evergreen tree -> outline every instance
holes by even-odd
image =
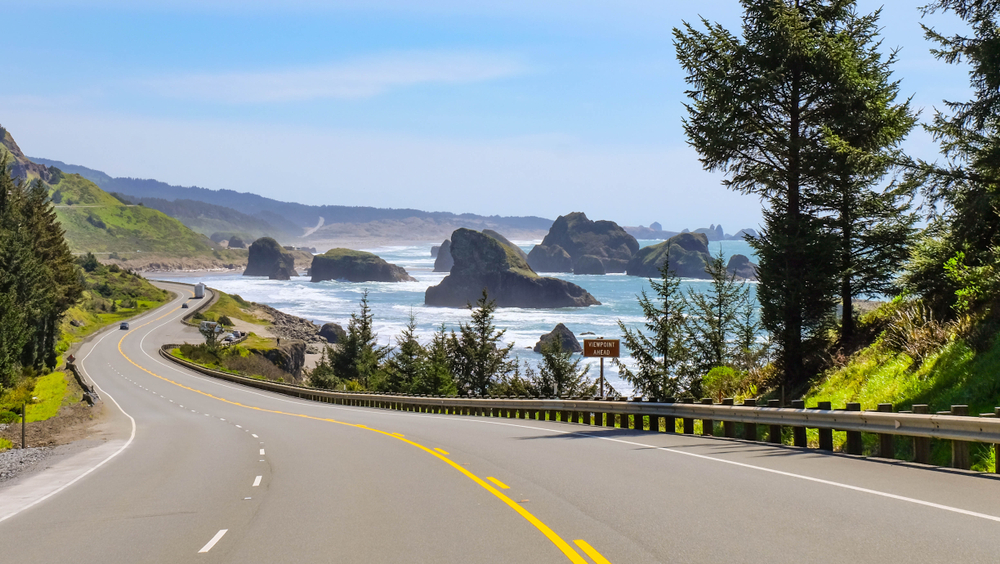
[[[320,358],[315,367],[309,373],[308,382],[310,386],[323,389],[335,389],[340,382],[334,373],[332,361],[334,353],[330,346],[326,346],[321,354]]]
[[[563,348],[562,338],[556,337],[541,345],[542,362],[539,367],[535,393],[545,396],[553,396],[570,397],[589,396],[595,394],[595,383],[586,377],[590,368],[589,364],[582,371],[579,366],[583,358],[572,359],[573,352]]]
[[[840,343],[849,344],[854,337],[855,321],[852,303],[856,296],[893,293],[896,276],[907,257],[917,215],[909,210],[914,191],[911,184],[893,185],[883,190],[874,188],[904,157],[898,147],[917,121],[907,101],[896,103],[900,82],[891,80],[891,68],[897,59],[894,51],[884,60],[880,51],[878,22],[880,11],[864,16],[857,16],[852,8],[841,24],[837,38],[843,50],[852,56],[842,59],[843,69],[831,90],[832,119],[824,131],[825,141],[833,151],[829,182],[833,189],[822,197],[823,206],[829,213],[828,227],[838,239],[839,292],[843,313],[840,329]]]
[[[974,269],[989,266],[994,255],[992,249],[1000,246],[1000,4],[992,0],[936,0],[923,9],[925,14],[940,12],[953,13],[970,28],[971,34],[944,35],[924,25],[926,37],[938,45],[930,52],[937,58],[951,64],[968,63],[972,99],[967,101],[944,101],[946,111],[937,111],[931,124],[925,127],[941,145],[945,163],[917,162],[909,181],[921,186],[932,220],[921,239],[905,277],[906,288],[923,297],[943,315],[954,304],[958,281],[945,272],[944,264],[962,252],[965,266]]]
[[[688,324],[690,345],[692,352],[692,366],[697,374],[704,375],[713,368],[730,364],[733,356],[730,341],[736,329],[738,307],[748,299],[749,286],[736,281],[735,276],[727,272],[725,258],[720,250],[719,254],[708,261],[705,269],[712,280],[707,292],[699,292],[689,289],[687,297],[691,313]]]
[[[776,337],[784,384],[802,384],[812,375],[805,362],[811,339],[819,334],[833,309],[837,291],[836,237],[828,231],[822,214],[830,199],[836,150],[829,141],[830,128],[839,122],[844,96],[836,97],[839,88],[855,94],[862,88],[851,79],[859,55],[851,38],[854,2],[849,0],[742,0],[744,12],[742,40],[717,24],[704,23],[708,31],[700,32],[688,24],[674,32],[678,59],[688,74],[690,104],[684,125],[689,141],[698,151],[705,168],[729,174],[723,184],[739,192],[759,195],[765,201],[763,236],[752,241],[760,262],[758,292],[764,326]]]
[[[424,372],[428,369],[427,352],[416,338],[416,320],[411,310],[407,326],[397,338],[398,348],[386,363],[386,370],[385,387],[382,391],[397,393],[419,393],[411,391],[417,383],[424,380]]]
[[[489,299],[485,288],[482,295],[474,306],[468,305],[472,312],[471,324],[461,324],[457,335],[453,332],[449,340],[449,345],[452,370],[460,393],[488,394],[494,384],[518,369],[518,361],[509,357],[514,344],[503,345],[502,340],[506,331],[496,329],[493,320],[497,302]]]
[[[390,352],[391,348],[387,346],[379,346],[373,324],[373,315],[368,304],[368,291],[364,290],[358,313],[352,314],[348,326],[347,335],[331,359],[335,375],[342,380],[355,381],[367,389],[372,378],[378,379],[382,374],[383,362]]]
[[[648,280],[658,301],[654,302],[643,289],[637,300],[646,319],[645,326],[650,333],[645,335],[641,330],[628,328],[620,319],[617,323],[623,334],[624,345],[636,365],[630,369],[618,359],[613,360],[621,377],[632,385],[637,395],[660,399],[676,396],[686,388],[690,353],[685,341],[687,330],[687,305],[680,287],[680,280],[669,266],[669,260],[660,267],[661,277],[660,281]]]
[[[413,382],[410,393],[443,396],[452,396],[457,394],[457,388],[454,377],[451,371],[451,363],[449,355],[449,341],[444,324],[433,335],[431,343],[427,348],[425,358],[426,366],[420,373],[420,377]]]

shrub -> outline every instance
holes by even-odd
[[[232,326],[233,324],[232,320],[227,316],[223,315],[218,318],[218,323],[219,323],[225,326]]]
[[[252,377],[258,376],[263,377],[269,380],[292,380],[291,375],[279,368],[262,356],[257,354],[250,354],[246,356],[242,356],[238,354],[227,355],[224,359],[223,366],[228,369]]]

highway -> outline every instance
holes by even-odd
[[[196,330],[179,323],[190,287],[162,283],[181,297],[133,322],[129,331],[107,330],[78,351],[78,362],[98,386],[108,409],[105,444],[0,491],[0,553],[4,562],[151,563],[155,562],[316,563],[529,563],[898,562],[995,562],[1000,554],[1000,480],[993,476],[724,439],[597,428],[546,422],[408,413],[316,403],[258,391],[193,373],[157,356],[160,344],[201,339]]]

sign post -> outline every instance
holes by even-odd
[[[601,338],[597,339],[584,339],[584,357],[599,357],[601,362],[600,367],[600,396],[605,398],[604,387],[604,358],[619,358],[620,342],[618,339],[608,339]]]

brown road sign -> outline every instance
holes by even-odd
[[[615,358],[619,357],[620,341],[617,339],[584,339],[584,357],[604,357]]]

